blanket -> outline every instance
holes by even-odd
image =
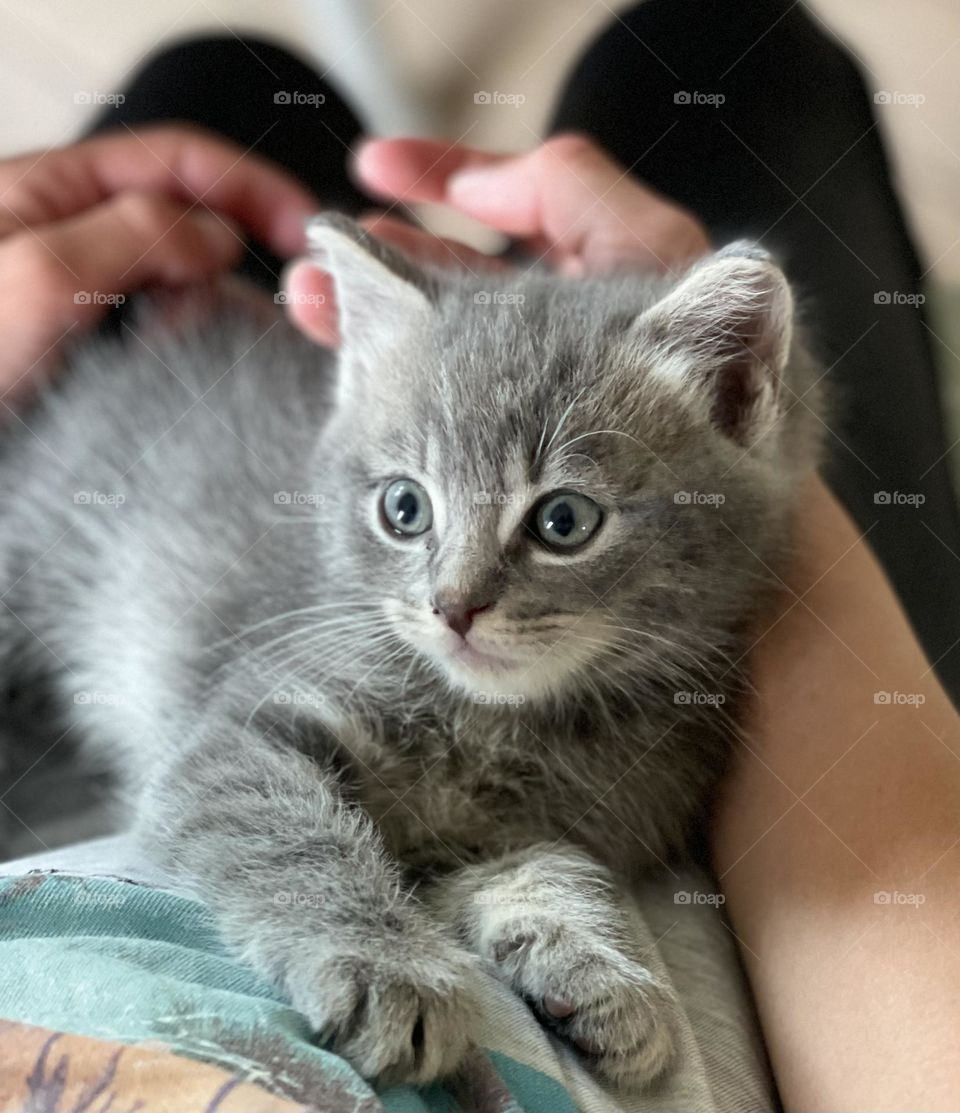
[[[542,1028],[528,1007],[492,976],[485,981],[472,1035],[477,1048],[453,1078],[424,1088],[392,1087],[375,1092],[342,1059],[311,1042],[307,1021],[279,993],[231,955],[219,939],[209,910],[194,897],[124,874],[108,876],[19,867],[0,881],[0,1109],[37,1113],[177,1113],[318,1110],[328,1113],[623,1113],[752,1113],[775,1108],[764,1058],[730,936],[717,907],[691,895],[709,891],[703,878],[672,878],[637,894],[645,929],[659,935],[655,960],[673,980],[687,1011],[680,1056],[669,1074],[643,1093],[617,1093],[598,1084],[575,1052]]]

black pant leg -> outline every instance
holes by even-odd
[[[319,198],[318,207],[332,208],[355,215],[369,204],[346,174],[347,153],[363,130],[360,120],[330,82],[284,48],[258,39],[228,36],[192,39],[170,46],[148,58],[123,89],[125,100],[120,106],[103,110],[91,132],[162,122],[183,121],[205,127],[283,166]],[[255,244],[241,269],[250,277],[274,290],[282,263],[263,245]]]

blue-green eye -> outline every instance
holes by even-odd
[[[391,532],[406,537],[418,536],[429,530],[433,521],[431,501],[423,487],[412,479],[404,478],[392,481],[385,490],[381,502],[381,507],[384,523]]]
[[[570,492],[558,492],[547,496],[534,508],[532,527],[537,536],[547,547],[559,551],[570,551],[586,543],[598,530],[603,520],[603,513],[599,505],[591,499],[581,494]]]

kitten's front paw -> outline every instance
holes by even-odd
[[[474,969],[471,957],[445,941],[432,939],[428,943],[388,940],[349,950],[324,947],[319,953],[302,955],[287,977],[294,1006],[308,1017],[317,1034],[317,1040],[347,1060],[363,1077],[384,1084],[423,1084],[453,1072],[466,1051],[472,1002],[469,985]]]
[[[503,979],[536,1010],[546,1024],[573,1043],[591,1061],[598,1073],[619,1087],[634,1088],[653,1081],[667,1067],[675,1048],[678,1006],[672,994],[654,978],[648,969],[611,942],[591,939],[560,924],[527,924],[506,926],[490,944],[489,956]]]

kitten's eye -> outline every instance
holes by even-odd
[[[411,479],[405,478],[392,481],[385,490],[381,502],[381,508],[384,524],[393,533],[407,537],[417,536],[426,532],[432,525],[432,505],[429,497],[423,487]]]
[[[533,511],[532,528],[540,540],[551,549],[569,551],[582,545],[594,535],[602,523],[603,515],[600,506],[590,498],[573,492],[560,492],[549,495],[538,504]]]

